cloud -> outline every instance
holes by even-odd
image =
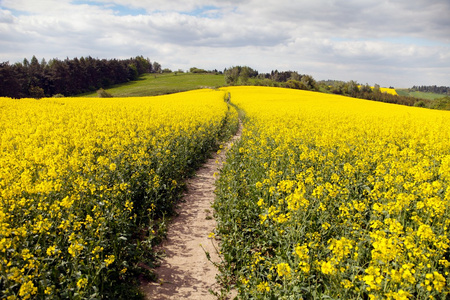
[[[0,61],[20,61],[25,57],[34,55],[48,59],[57,57],[91,56],[103,58],[121,58],[142,55],[162,63],[163,67],[188,69],[193,66],[212,69],[219,69],[233,65],[249,65],[263,72],[274,69],[285,70],[289,69],[313,75],[318,79],[353,79],[363,82],[408,86],[419,84],[450,85],[450,37],[448,33],[450,29],[450,2],[434,0],[343,1],[331,0],[310,1],[270,0],[221,1],[217,0],[126,0],[40,0],[0,0]]]
[[[4,23],[8,24],[9,23],[13,23],[14,19],[14,18],[11,12],[9,11],[0,9],[0,24]]]

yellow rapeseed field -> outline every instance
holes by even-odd
[[[237,113],[229,108],[223,97],[230,93],[232,103],[245,113],[243,138],[230,149],[217,186],[215,207],[218,221],[217,230],[225,263],[222,267],[224,279],[234,282],[242,299],[445,299],[449,294],[450,250],[448,229],[450,222],[450,113],[305,91],[264,87],[229,87],[220,91],[202,90],[157,97],[99,99],[75,98],[0,100],[0,299],[52,299],[123,298],[130,282],[140,273],[139,263],[152,264],[152,247],[159,236],[157,222],[170,213],[183,188],[183,182],[217,144],[219,140],[237,124]]]
[[[230,87],[231,101],[245,112],[243,138],[229,151],[227,161],[217,185],[217,199],[214,205],[218,215],[217,235],[221,238],[225,264],[223,270],[235,280],[240,299],[443,299],[449,296],[450,253],[449,248],[450,204],[450,113],[305,91],[264,87]]]
[[[380,87],[380,92],[398,96],[398,94],[394,88],[388,88]],[[361,85],[358,85],[358,88],[361,88]],[[375,87],[371,87],[372,91],[374,88]]]
[[[151,257],[152,240],[157,234],[152,227],[153,221],[169,213],[183,186],[183,181],[217,144],[218,140],[230,122],[237,123],[237,114],[230,112],[224,99],[224,91],[199,90],[179,94],[155,97],[98,99],[78,98],[19,99],[0,98],[0,299],[97,299],[106,297],[117,299],[123,297],[118,286],[131,283],[137,264]],[[140,228],[146,229],[136,236]]]
[[[398,94],[395,89],[391,88],[385,88],[381,87],[380,90],[381,92],[386,93],[393,95],[398,95]]]

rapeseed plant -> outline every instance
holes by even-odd
[[[225,90],[231,94],[231,102],[245,113],[243,136],[228,153],[227,160],[217,184],[217,199],[214,205],[218,216],[217,236],[221,238],[225,262],[223,269],[236,278],[245,278],[245,283],[235,280],[240,299],[281,299],[302,298],[311,299],[331,298],[336,299],[444,299],[449,296],[450,242],[448,233],[450,218],[450,113],[443,111],[435,111],[305,91],[263,87],[232,87]],[[265,262],[254,267],[254,253],[258,253],[258,260]]]
[[[0,99],[0,299],[52,299],[123,298],[128,286],[120,291],[120,285],[128,285],[142,269],[135,267],[142,261],[152,265],[153,254],[152,247],[157,237],[156,221],[171,213],[174,203],[181,195],[184,181],[218,143],[230,126],[237,124],[237,112],[229,109],[224,100],[224,92],[208,90],[200,90],[156,97],[100,99],[75,98],[41,99]]]

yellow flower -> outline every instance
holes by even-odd
[[[337,271],[334,265],[331,261],[322,261],[320,264],[320,269],[323,274],[330,275],[336,272]]]
[[[277,270],[277,273],[279,277],[283,277],[290,278],[291,276],[291,270],[290,266],[286,263],[280,263],[276,266]]]
[[[247,285],[249,281],[249,279],[242,277],[241,278],[241,283],[245,285]]]
[[[77,282],[77,284],[76,284],[78,288],[78,289],[82,289],[83,288],[87,285],[88,281],[88,279],[86,278],[80,278]]]
[[[264,205],[264,200],[261,198],[260,198],[257,203],[258,206],[260,207]]]
[[[402,300],[409,300],[412,296],[410,293],[401,289],[400,289],[396,292],[392,292],[386,293],[386,296],[389,298],[387,299]]]
[[[433,240],[434,238],[434,234],[430,226],[428,225],[420,225],[418,229],[417,230],[417,236],[424,240]]]
[[[32,296],[36,294],[38,290],[38,289],[31,280],[21,285],[21,286],[19,290],[19,296],[21,296],[23,300],[32,298]]]
[[[415,271],[413,268],[412,264],[404,264],[402,267],[403,271],[402,276],[402,278],[412,284],[413,284],[417,281],[416,280],[414,276]]]
[[[107,257],[104,261],[106,266],[107,267],[112,264],[115,260],[115,256],[113,255],[107,255]]]
[[[324,223],[320,226],[325,230],[329,229],[331,225],[327,222]]]
[[[310,264],[306,262],[300,262],[299,265],[300,270],[305,273],[309,273],[310,269]]]
[[[298,244],[295,246],[295,250],[294,253],[298,256],[300,260],[305,261],[309,260],[308,251],[309,253],[308,247],[306,244],[302,245]]]
[[[352,287],[353,287],[353,283],[350,281],[346,279],[345,279],[341,281],[341,285],[346,289],[348,289]]]
[[[343,259],[348,255],[350,254],[350,252],[353,248],[354,242],[344,237],[343,236],[340,240],[332,239],[329,248],[332,252],[337,260],[339,261]]]
[[[433,284],[435,288],[438,292],[441,292],[445,286],[446,284],[446,280],[439,272],[435,271],[433,273],[434,281],[433,279]]]
[[[65,208],[69,208],[73,205],[74,201],[73,199],[72,199],[68,196],[66,196],[60,203],[61,206]]]
[[[91,226],[94,221],[92,217],[88,214],[86,217],[85,222],[86,225]]]
[[[269,292],[270,290],[269,284],[268,283],[264,281],[265,282],[260,282],[257,286],[258,291],[263,292]]]
[[[46,251],[47,255],[50,256],[51,256],[59,252],[56,248],[56,246],[54,245],[49,247],[48,247]]]
[[[127,200],[125,203],[125,209],[131,212],[133,209],[133,202]]]
[[[80,253],[84,248],[85,247],[81,244],[83,243],[76,242],[72,244],[71,244],[68,249],[69,254],[70,254],[74,257],[78,256]]]
[[[104,250],[104,248],[100,246],[96,246],[91,252],[94,256],[95,255],[96,258],[98,259],[100,255],[98,254]]]

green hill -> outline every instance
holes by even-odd
[[[105,90],[115,97],[127,97],[152,96],[179,92],[202,88],[215,88],[225,85],[224,74],[214,74],[206,73],[202,74],[190,73],[167,73],[159,74],[152,73],[142,75],[137,81],[133,81],[123,84],[115,85]],[[77,95],[79,97],[98,97],[96,92]]]
[[[426,92],[414,91],[409,91],[409,89],[396,89],[397,94],[401,96],[408,96],[420,99],[430,100],[434,100],[436,99],[445,97],[447,95],[442,94]]]

